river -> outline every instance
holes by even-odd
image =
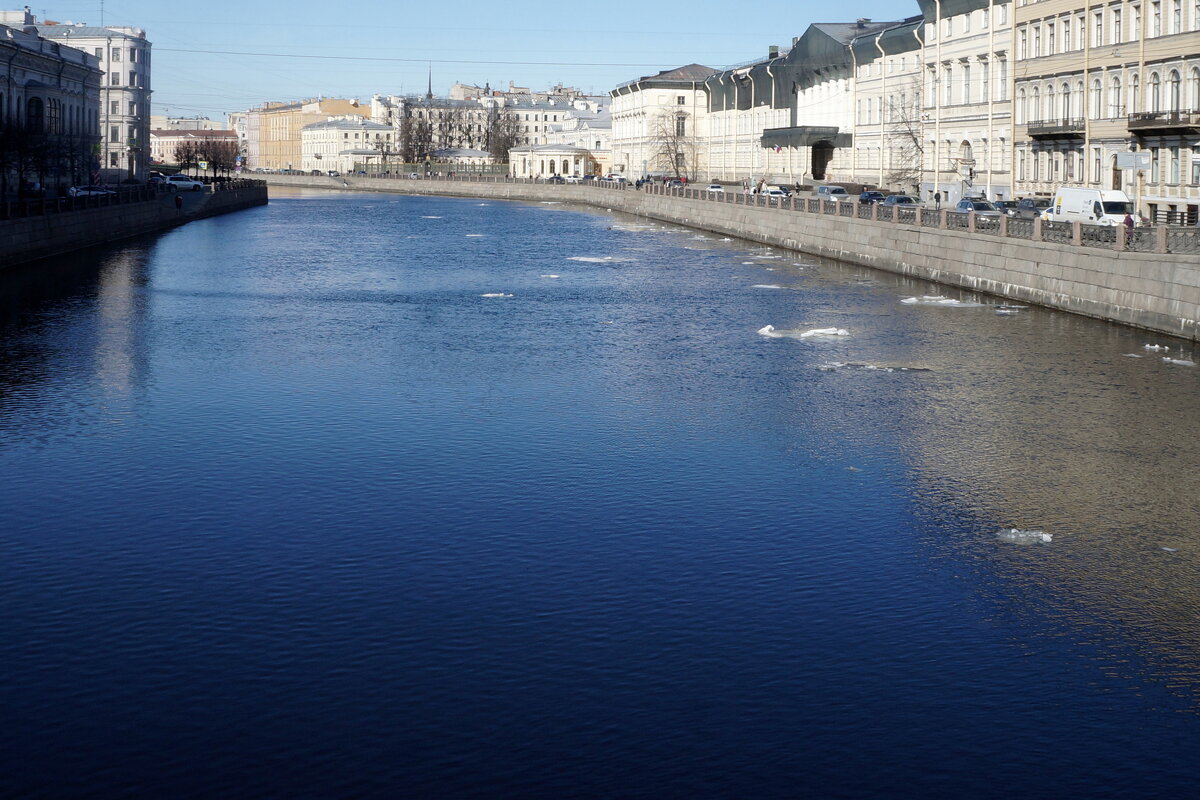
[[[0,637],[3,794],[16,797],[1038,797],[1179,797],[1193,788],[1200,723],[1200,475],[1197,353],[1183,341],[749,244],[635,218],[561,205],[273,189],[272,204],[6,275],[0,316]]]

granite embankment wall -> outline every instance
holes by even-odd
[[[1194,254],[1138,252],[986,235],[967,231],[820,214],[783,207],[771,207],[586,185],[358,178],[337,179],[274,175],[267,177],[272,184],[445,196],[579,203],[619,211],[925,279],[1017,301],[1045,306],[1200,341],[1200,257]]]
[[[151,200],[16,218],[0,221],[0,269],[115,241],[171,228],[199,219],[266,204],[269,200],[266,183],[256,183],[214,192],[187,194],[185,209],[175,209],[173,195],[163,195]]]

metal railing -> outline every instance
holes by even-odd
[[[38,198],[13,200],[0,203],[0,219],[15,219],[33,217],[149,201],[158,198],[163,192],[154,186],[143,185],[139,186],[122,186],[111,189],[108,194],[79,196],[74,197]]]

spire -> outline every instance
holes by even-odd
[[[429,79],[426,97],[428,99],[433,99],[432,86],[432,68],[430,63],[429,68]]]

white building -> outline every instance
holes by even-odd
[[[630,178],[652,175],[680,176],[693,180],[707,178],[709,170],[705,146],[708,138],[709,102],[704,82],[717,72],[711,68],[696,63],[626,82],[611,91],[612,139],[612,171]]]
[[[509,153],[510,174],[514,177],[523,178],[545,178],[553,175],[580,176],[596,173],[596,164],[590,153],[586,148],[554,144],[541,144],[539,145],[523,145],[511,149]]]
[[[591,157],[597,174],[604,174],[610,171],[611,157],[612,116],[608,109],[601,108],[597,110],[573,108],[567,111],[561,123],[551,125],[546,135],[546,143],[554,145],[566,145],[587,150]]]
[[[166,129],[162,130],[150,130],[150,156],[152,164],[177,164],[176,149],[181,145],[187,143],[199,145],[210,142],[228,142],[236,145],[240,144],[236,132],[229,130],[195,130]]]
[[[93,149],[98,137],[100,77],[97,60],[94,56],[41,37],[32,26],[22,24],[28,16],[25,12],[0,12],[0,87],[0,123],[7,131],[0,141],[0,196],[5,196],[23,181],[48,188],[89,182],[96,167]],[[53,146],[42,151],[43,157],[30,159],[20,138],[28,134]]]
[[[343,173],[349,173],[373,161],[380,162],[394,151],[396,132],[392,126],[370,121],[358,115],[342,115],[304,126],[301,130],[301,169],[305,171],[317,170],[323,172],[334,170]]]
[[[23,14],[42,37],[87,52],[99,60],[103,75],[100,90],[101,171],[105,180],[116,182],[124,178],[145,179],[149,161],[150,106],[151,88],[151,43],[145,38],[145,29],[133,27],[95,27],[82,24],[61,24],[47,21],[38,25],[32,14],[25,12],[5,12],[5,14]]]
[[[930,117],[925,127],[925,153],[921,192],[925,200],[940,191],[943,205],[970,194],[996,199],[1011,199],[1014,195],[1011,153],[1014,138],[1010,97],[1012,33],[1012,0],[917,0],[925,19],[924,29],[925,111]]]

